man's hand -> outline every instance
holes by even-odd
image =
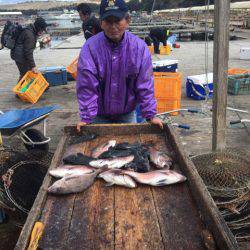
[[[80,133],[81,129],[82,126],[86,126],[88,124],[84,122],[78,122],[77,125],[77,132]]]
[[[152,118],[149,122],[152,124],[157,125],[162,129],[163,129],[163,123],[161,119],[157,117]]]
[[[39,72],[37,68],[38,67],[34,67],[31,69],[33,73],[38,74]]]

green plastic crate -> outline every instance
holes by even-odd
[[[250,74],[244,74],[242,75],[237,75],[229,76],[228,79],[228,93],[234,95],[243,95],[250,94]]]

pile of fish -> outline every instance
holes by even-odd
[[[92,185],[97,177],[104,179],[107,183],[107,186],[117,185],[132,188],[137,188],[137,183],[154,186],[163,186],[182,182],[186,181],[186,177],[170,169],[173,164],[172,158],[165,153],[157,150],[152,145],[137,143],[131,144],[126,142],[118,144],[115,140],[111,140],[94,149],[89,157],[80,152],[78,145],[71,145],[65,154],[63,160],[64,164],[50,171],[50,175],[56,178],[60,178],[48,189],[48,193],[57,194],[65,194],[82,192]],[[150,162],[154,166],[154,170],[150,164]]]

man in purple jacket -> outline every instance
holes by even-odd
[[[158,125],[163,128],[162,121],[156,117],[156,101],[154,97],[154,85],[151,55],[145,43],[140,39],[126,30],[129,26],[130,18],[128,14],[128,8],[126,4],[123,0],[102,0],[100,8],[101,25],[104,32],[102,32],[90,38],[84,45],[81,51],[78,63],[77,92],[80,116],[81,121],[77,125],[77,130],[80,131],[81,126],[92,123],[132,123],[136,121],[135,116],[135,107],[139,104],[142,112],[142,116],[150,123]]]

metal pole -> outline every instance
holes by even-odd
[[[214,87],[213,110],[213,129],[212,150],[221,150],[225,149],[226,145],[226,119],[227,97],[227,85],[228,69],[229,47],[229,31],[230,9],[230,0],[215,0],[214,21],[215,25],[214,30],[215,34],[214,43],[214,57],[213,61],[214,67],[213,71],[214,73]]]

